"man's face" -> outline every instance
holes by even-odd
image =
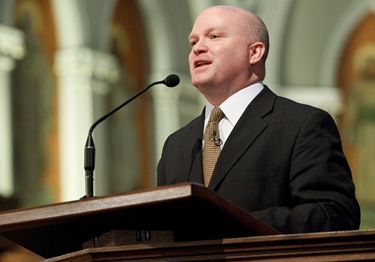
[[[241,18],[232,10],[227,10],[224,8],[213,8],[204,11],[195,22],[189,38],[191,49],[189,56],[189,65],[192,83],[195,87],[196,86],[204,95],[224,87],[229,89],[236,85],[242,85],[248,81],[250,73],[249,54],[249,48],[250,42],[249,37],[246,37],[242,26],[240,26]]]

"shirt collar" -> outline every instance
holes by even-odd
[[[225,118],[230,122],[232,126],[236,126],[235,125],[247,107],[256,96],[262,91],[263,87],[263,82],[258,82],[247,87],[242,89],[231,96],[223,102],[220,106],[221,110],[225,113]],[[207,102],[206,101],[205,119],[207,123],[210,114],[214,107],[211,103]]]

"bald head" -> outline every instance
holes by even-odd
[[[199,19],[199,16],[204,16],[211,12],[220,12],[223,17],[229,22],[233,23],[241,32],[243,36],[249,38],[253,43],[258,41],[263,43],[265,47],[265,52],[263,56],[263,60],[264,62],[267,58],[269,50],[269,37],[267,28],[261,18],[254,14],[244,9],[232,6],[218,5],[216,6],[212,6],[207,8],[201,12],[197,19]]]

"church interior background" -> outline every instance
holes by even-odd
[[[163,79],[172,72],[180,76],[181,84],[172,90],[162,86],[156,86],[98,126],[94,132],[96,150],[95,195],[106,195],[154,187],[157,162],[166,137],[201,112],[204,102],[199,93],[191,86],[187,58],[190,49],[187,38],[196,15],[207,6],[218,4],[239,6],[258,14],[265,22],[270,32],[271,48],[267,64],[267,74],[265,82],[272,90],[280,95],[327,110],[337,121],[356,186],[356,193],[362,209],[362,229],[375,228],[375,101],[375,0],[199,0],[0,0],[0,211],[80,199],[85,194],[83,156],[87,132],[94,121],[129,98],[152,82]],[[17,261],[33,261],[32,255],[20,249],[4,251],[0,248],[0,262],[19,256]]]

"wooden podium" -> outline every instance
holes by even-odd
[[[201,185],[190,183],[176,185],[138,191],[131,193],[92,198],[0,213],[0,235],[20,245],[45,258],[44,262],[59,262],[64,261],[75,262],[110,261],[284,261],[375,261],[375,230],[284,235],[240,208]]]
[[[153,232],[157,232],[157,236],[161,235],[161,239],[166,236],[167,242],[180,242],[228,238],[233,237],[267,235],[278,234],[279,232],[205,187],[194,183],[185,183],[177,185],[162,187],[130,193],[101,197],[97,197],[75,201],[49,205],[0,213],[0,235],[20,245],[45,258],[49,258],[81,250],[85,247],[92,248],[111,245],[115,242],[127,241],[121,238],[129,238],[126,234],[135,234],[135,241],[153,240]]]

